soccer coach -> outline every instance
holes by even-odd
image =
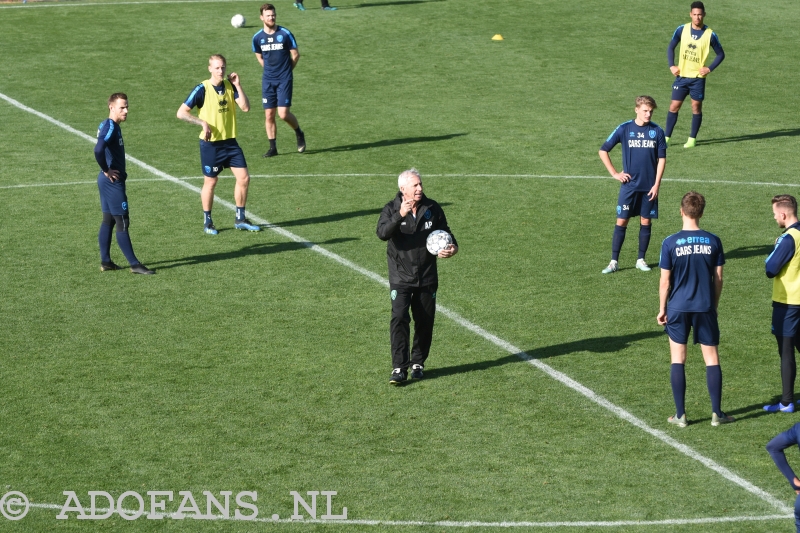
[[[438,286],[437,257],[427,252],[426,239],[433,230],[443,230],[452,235],[444,213],[440,205],[424,195],[419,171],[413,168],[401,173],[398,178],[399,191],[394,199],[384,206],[379,219],[376,232],[380,239],[387,242],[387,255],[392,309],[390,332],[393,371],[390,378],[390,384],[399,385],[406,381],[409,366],[411,366],[411,379],[422,379],[425,362],[429,354],[432,338],[435,313],[435,299]],[[458,252],[457,242],[453,235],[453,244],[438,253],[439,258],[450,258]],[[413,346],[409,357],[410,322],[409,307],[413,315],[415,324]]]

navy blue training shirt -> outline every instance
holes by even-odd
[[[667,148],[664,131],[656,124],[652,122],[639,127],[633,119],[618,126],[605,141],[600,150],[609,152],[619,143],[622,147],[622,155],[623,171],[631,175],[631,181],[622,184],[622,188],[634,191],[649,191],[655,184],[658,162],[659,158],[666,158],[666,152]]]
[[[124,144],[120,125],[109,118],[99,124],[97,135],[97,143],[94,150],[95,158],[103,172],[113,169],[119,171],[121,181],[127,177],[125,162],[125,155]]]
[[[292,63],[290,50],[297,49],[297,44],[293,35],[288,29],[277,25],[274,34],[268,34],[262,29],[254,35],[252,42],[252,51],[261,55],[264,62],[263,79],[271,81],[282,81],[292,79]]]
[[[671,286],[667,306],[668,312],[709,312],[714,310],[714,299],[715,291],[713,277],[716,267],[724,265],[725,261],[722,243],[716,235],[702,230],[683,230],[669,236],[663,241],[659,263],[660,269],[671,270]]]
[[[787,479],[794,490],[800,490],[800,487],[795,487],[793,481],[796,476],[786,459],[784,450],[794,445],[800,445],[800,423],[797,423],[788,430],[778,435],[769,442],[766,447],[776,465],[781,472]]]

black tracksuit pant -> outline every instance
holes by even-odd
[[[419,364],[423,366],[429,354],[432,340],[435,312],[435,301],[437,285],[431,285],[423,287],[407,287],[391,285],[392,309],[390,325],[390,332],[392,359],[392,367],[407,370],[412,364]],[[413,345],[409,354],[410,328],[411,317],[409,313],[409,308],[414,320],[414,332]]]

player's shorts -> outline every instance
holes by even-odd
[[[221,141],[208,142],[200,139],[200,151],[202,172],[204,176],[213,178],[217,177],[224,168],[246,168],[247,166],[243,152],[235,139],[229,139]]]
[[[694,344],[700,344],[708,346],[718,346],[720,337],[717,315],[716,311],[705,312],[701,313],[697,312],[678,312],[670,311],[668,307],[667,312],[668,321],[664,329],[671,340],[679,344],[688,344],[690,328],[693,332],[693,340]]]
[[[293,87],[293,79],[279,81],[272,81],[262,80],[262,101],[264,109],[273,109],[277,107],[290,107],[291,103]]]
[[[102,171],[98,175],[97,181],[100,195],[100,200],[102,212],[120,216],[128,215],[128,203],[125,184],[124,180],[113,182],[107,178]]]
[[[658,197],[652,200],[648,199],[648,191],[631,191],[621,187],[619,194],[617,206],[617,218],[623,219],[627,219],[638,216],[650,219],[658,219]]]
[[[773,302],[772,325],[772,333],[777,337],[793,337],[800,333],[800,307],[791,307],[783,305],[777,305]]]
[[[687,95],[690,95],[692,100],[697,101],[704,101],[706,78],[686,78],[678,76],[673,83],[671,100],[684,101]]]

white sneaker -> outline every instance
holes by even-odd
[[[651,271],[651,268],[647,265],[646,261],[642,258],[643,259],[638,259],[635,266],[639,270],[645,272]]]
[[[614,260],[611,260],[609,264],[606,268],[602,270],[602,274],[607,274],[615,272],[618,270],[618,262]]]

